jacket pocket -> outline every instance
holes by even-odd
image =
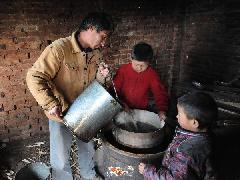
[[[65,63],[66,66],[69,71],[78,71],[80,67],[80,65],[76,63]]]

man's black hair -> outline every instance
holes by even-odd
[[[214,125],[214,122],[217,120],[218,116],[218,110],[217,105],[214,99],[208,94],[203,92],[197,91],[198,92],[194,92],[187,94],[184,95],[178,99],[178,105],[183,108],[184,111],[188,119],[195,119],[198,121],[199,125],[198,129],[208,129]]]
[[[132,59],[139,61],[143,61],[150,62],[153,58],[153,50],[151,46],[151,45],[148,44],[144,42],[140,42],[135,45],[134,46],[132,52]]]
[[[78,31],[83,31],[87,30],[92,27],[95,28],[96,28],[97,32],[104,31],[108,31],[112,32],[114,31],[113,22],[111,16],[103,12],[91,12],[93,13],[89,13],[82,21],[78,29],[80,30]]]

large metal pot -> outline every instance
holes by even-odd
[[[131,148],[152,148],[161,144],[164,139],[164,131],[163,126],[164,128],[165,123],[162,119],[162,122],[157,114],[149,111],[136,109],[130,114],[125,112],[121,112],[114,118],[114,122],[116,127],[112,130],[113,135],[116,141],[121,144]]]
[[[39,162],[36,162],[28,164],[21,169],[16,173],[15,180],[45,180],[49,178],[51,173],[50,172],[50,167],[45,164],[46,163]]]
[[[65,125],[69,127],[73,134],[83,141],[86,142],[90,141],[97,133],[101,128],[108,124],[112,119],[122,108],[120,104],[106,91],[104,87],[95,80],[77,97],[77,98],[73,103],[69,109],[64,117],[64,121]]]
[[[101,138],[102,140],[102,146],[96,150],[95,158],[99,173],[107,180],[142,180],[145,178],[138,171],[138,166],[140,162],[157,165],[158,168],[161,163],[166,147],[161,147],[150,149],[134,150],[130,148],[125,148],[113,140],[111,132],[110,134],[105,134],[105,136]]]

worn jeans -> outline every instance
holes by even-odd
[[[53,180],[72,180],[73,178],[70,165],[70,154],[73,136],[71,132],[64,124],[51,120],[49,120],[50,140],[50,161],[52,169],[52,176]],[[77,138],[76,143],[77,141],[78,155],[78,161],[80,172],[81,177],[88,179],[90,179],[94,177],[96,173],[94,169],[94,165],[93,156],[95,151],[94,150],[94,145],[92,141],[91,140],[88,144],[84,142]]]

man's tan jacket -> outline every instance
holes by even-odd
[[[26,79],[28,87],[31,92],[38,103],[45,111],[46,115],[50,118],[53,118],[46,112],[55,106],[59,105],[62,106],[63,113],[69,106],[77,97],[95,78],[99,63],[103,61],[102,54],[99,50],[94,50],[90,52],[86,53],[80,49],[77,40],[77,35],[75,31],[70,37],[62,38],[55,41],[44,50],[38,59],[28,71]]]

